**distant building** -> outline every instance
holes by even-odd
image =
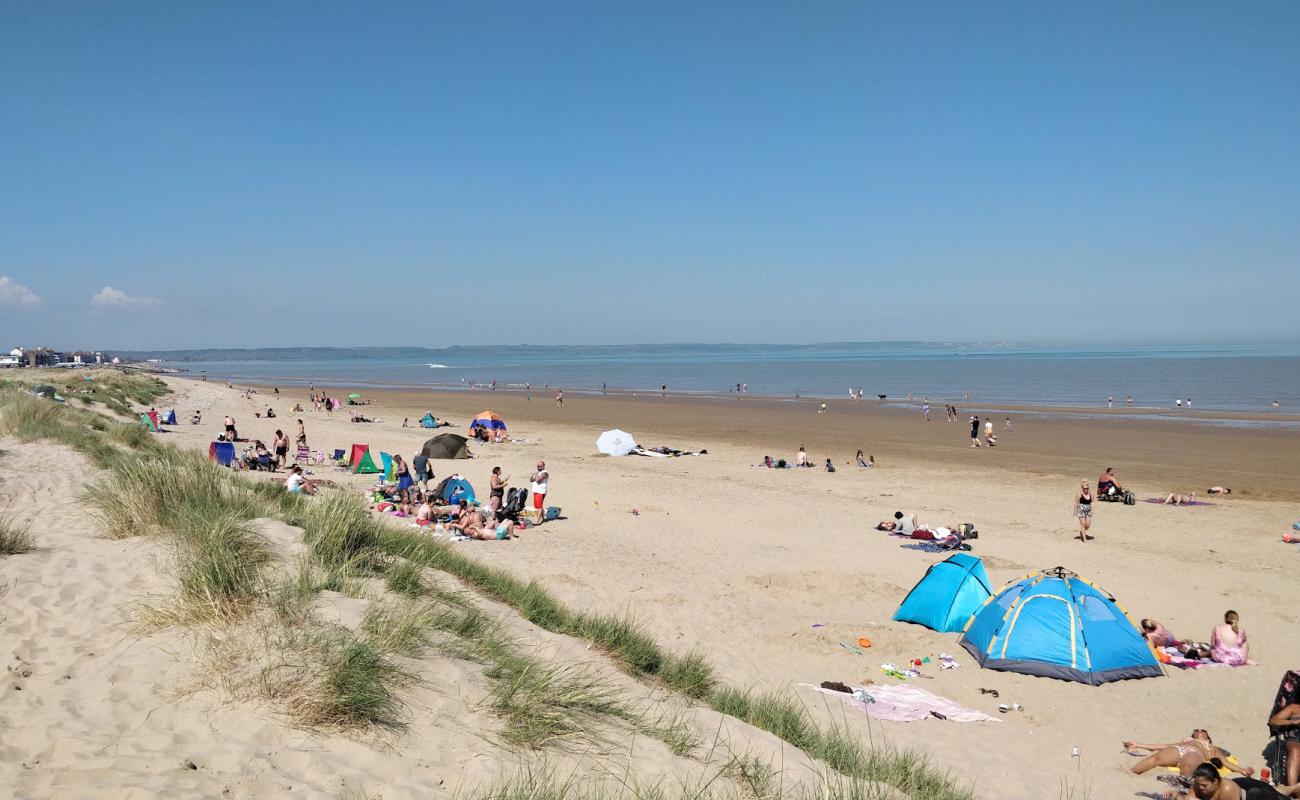
[[[18,368],[24,366],[25,360],[25,351],[21,348],[15,348],[6,354],[0,354],[0,368]]]
[[[79,365],[99,364],[103,364],[103,354],[99,352],[86,352],[78,351],[69,354],[68,358],[71,363]]]
[[[43,367],[56,366],[62,362],[62,354],[47,347],[40,347],[26,350],[25,354],[28,367]]]

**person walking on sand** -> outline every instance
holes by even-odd
[[[238,440],[235,419],[230,415],[226,415],[224,418],[224,428],[227,440],[232,442]]]
[[[562,407],[563,403],[564,396],[562,390],[557,390],[556,397],[556,403],[557,407]]]
[[[928,401],[928,398],[924,398],[922,408],[923,414],[925,421],[930,422],[930,405]]]
[[[986,440],[990,439],[993,435],[993,424],[990,418],[984,418],[984,426],[985,438]]]
[[[298,429],[296,439],[296,446],[303,447],[307,446],[307,437],[305,431],[305,427],[302,419],[298,419],[297,422]]]
[[[1005,421],[1005,431],[1012,431],[1012,423],[1010,418],[1006,416]]]
[[[976,416],[972,416],[970,419],[970,431],[971,447],[973,448],[980,447],[979,439],[980,419]]]
[[[1083,481],[1075,499],[1074,508],[1074,516],[1078,519],[1079,529],[1079,539],[1084,542],[1095,537],[1088,535],[1091,526],[1092,510],[1094,496],[1088,482]]]
[[[273,441],[273,450],[277,464],[282,468],[287,466],[287,454],[289,443],[287,436],[282,430],[277,429],[275,433],[275,437]]]

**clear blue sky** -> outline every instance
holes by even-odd
[[[0,277],[0,344],[117,347],[939,339],[1102,342],[1297,340],[1296,293],[1300,272],[1300,3],[757,3],[61,3],[0,1]]]

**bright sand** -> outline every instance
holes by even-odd
[[[562,506],[565,517],[510,542],[463,543],[466,553],[539,581],[573,607],[631,613],[667,648],[703,651],[728,682],[794,691],[816,716],[848,724],[862,735],[925,751],[973,781],[984,797],[1052,798],[1067,784],[1109,799],[1157,789],[1154,778],[1126,775],[1120,740],[1176,741],[1198,726],[1256,768],[1266,736],[1265,719],[1282,671],[1300,666],[1294,611],[1298,549],[1279,540],[1295,519],[1300,437],[1296,433],[1129,420],[1063,420],[1015,415],[1010,434],[997,414],[998,449],[970,449],[965,415],[956,423],[858,404],[834,400],[825,416],[811,403],[568,396],[560,409],[548,391],[451,393],[369,392],[375,403],[361,410],[383,423],[351,424],[346,411],[289,413],[305,390],[245,398],[226,387],[171,379],[180,424],[166,439],[205,450],[226,412],[236,416],[242,436],[270,441],[277,426],[293,436],[296,417],[304,418],[312,448],[330,451],[358,442],[409,457],[431,433],[412,426],[426,410],[455,421],[457,433],[484,407],[503,413],[520,444],[473,446],[475,460],[433,463],[439,477],[459,470],[484,493],[494,464],[521,486],[540,457],[552,472],[550,504]],[[417,725],[390,751],[288,735],[267,711],[228,702],[200,720],[192,712],[219,702],[212,694],[171,700],[187,676],[162,648],[135,643],[125,630],[103,631],[118,607],[161,585],[141,543],[99,541],[84,516],[48,502],[38,508],[37,536],[48,527],[67,549],[44,557],[38,592],[15,589],[5,600],[4,654],[77,665],[69,638],[116,643],[111,670],[96,672],[100,686],[57,702],[24,705],[14,755],[41,751],[30,742],[61,726],[74,733],[64,745],[49,744],[46,759],[110,758],[115,736],[144,734],[122,722],[112,736],[95,733],[120,711],[160,707],[163,721],[147,724],[150,751],[221,754],[234,747],[213,732],[231,724],[273,739],[261,760],[220,762],[229,775],[246,771],[325,787],[328,781],[307,778],[343,754],[349,769],[381,782],[366,787],[400,798],[427,773],[454,778],[482,759],[502,759],[498,748],[440,740],[447,725]],[[1240,612],[1258,667],[1188,671],[1097,687],[979,670],[951,636],[889,620],[901,598],[938,556],[906,549],[871,527],[900,508],[934,524],[974,521],[982,534],[974,544],[995,585],[1045,567],[1064,565],[1114,593],[1134,617],[1152,616],[1183,637],[1204,639],[1227,607]],[[889,682],[879,664],[956,653],[959,670],[926,669],[922,687],[1000,718],[1001,723],[878,723],[794,685],[828,680]],[[1093,542],[1079,543],[1070,505],[1081,478],[1094,482],[1106,465],[1141,497],[1202,490],[1215,482],[1245,491],[1202,508],[1097,504]],[[633,432],[642,444],[709,450],[707,457],[671,459],[597,457],[593,440],[614,425]],[[150,763],[122,763],[117,757],[104,785],[138,785],[141,798],[163,791]],[[34,482],[5,455],[0,493],[33,503],[56,487]],[[819,466],[829,455],[839,472],[753,468],[765,454],[790,459],[802,443]],[[30,582],[22,557],[0,560],[0,579]],[[323,467],[316,475],[359,488],[372,480]],[[876,456],[878,469],[862,471],[847,464],[859,447]],[[874,644],[863,656],[837,646],[864,636]],[[84,584],[101,587],[96,616],[88,613]],[[411,765],[427,748],[441,753],[432,769]],[[633,764],[643,770],[669,769],[666,756]],[[998,715],[997,703],[1020,703],[1026,710]],[[470,717],[458,724],[490,728],[490,717]],[[254,419],[269,402],[279,419]],[[187,424],[194,409],[204,410],[203,426]],[[978,693],[980,686],[999,689],[999,701]],[[86,719],[90,705],[105,719]],[[129,696],[112,694],[119,680]]]

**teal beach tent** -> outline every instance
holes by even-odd
[[[971,615],[993,595],[982,560],[966,553],[957,553],[942,561],[931,565],[924,576],[909,593],[894,615],[893,620],[917,623],[940,632],[961,632]]]
[[[436,428],[438,425],[436,420],[431,413],[427,413],[421,418],[420,423],[423,428]]]
[[[986,602],[968,621],[960,643],[983,667],[1097,685],[1114,680],[1161,676],[1164,672],[1141,633],[1115,599],[1072,572],[1058,567],[1013,581]]]

